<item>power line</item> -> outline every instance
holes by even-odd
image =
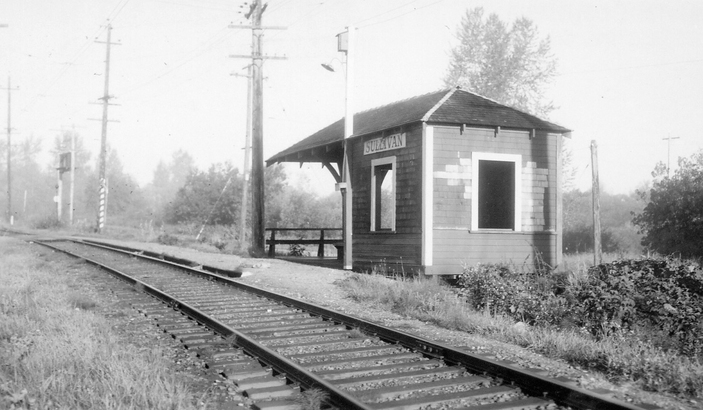
[[[114,21],[117,17],[122,11],[129,2],[131,0],[119,0],[123,2],[120,8],[120,2],[118,2],[118,3],[113,10],[108,16],[108,21]]]
[[[176,63],[163,72],[147,80],[128,89],[122,93],[123,95],[132,94],[131,93],[165,77],[178,69],[194,60],[209,51],[213,49],[214,46],[228,38],[229,34],[226,26],[219,31],[204,42],[209,43],[190,52],[195,52],[197,53],[185,59]]]
[[[364,28],[372,26],[383,23],[405,16],[405,15],[413,13],[417,11],[434,5],[442,2],[445,0],[438,0],[423,6],[414,8],[404,13],[391,17],[387,19],[364,25],[358,26],[358,28]],[[381,15],[387,13],[382,13],[378,15],[368,19],[361,21],[367,21]],[[399,7],[391,11],[401,8]]]
[[[417,2],[419,0],[414,0],[409,3],[403,4],[395,8],[384,11],[375,15],[356,22],[354,26],[359,26],[360,24],[370,20],[372,20],[376,18],[400,9],[410,5]]]
[[[57,75],[50,80],[49,84],[33,97],[27,105],[22,108],[23,111],[28,110],[33,107],[40,97],[45,94],[58,83],[60,79],[64,76],[71,66],[75,65],[75,62],[88,50],[90,45],[94,41],[90,40],[98,37],[106,27],[101,25],[92,36],[86,37],[86,41],[79,49],[73,57],[65,65],[59,72]]]
[[[100,25],[96,31],[91,35],[86,37],[86,40],[71,59],[64,66],[55,77],[50,80],[49,84],[33,97],[22,109],[23,111],[28,110],[33,107],[40,97],[45,94],[58,83],[61,78],[66,74],[70,67],[74,66],[76,61],[88,50],[92,42],[91,39],[97,38],[106,28],[106,26]],[[112,21],[117,18],[124,9],[130,0],[119,0],[111,12],[108,14],[107,21]]]
[[[575,74],[593,73],[600,72],[620,71],[644,68],[660,67],[665,66],[698,63],[703,62],[703,59],[697,59],[693,60],[687,60],[664,63],[652,64],[648,64],[632,66],[628,66],[618,67],[599,69],[578,71],[574,71],[566,73],[561,73],[555,75],[557,76],[563,76]]]
[[[309,19],[312,15],[318,13],[323,9],[321,7],[327,3],[318,3],[314,8],[310,10],[310,11],[291,23],[287,24],[288,27],[297,25],[300,21],[309,21]],[[279,7],[272,7],[271,13],[278,10],[287,2],[284,1],[277,6]],[[279,32],[271,36],[272,39],[279,35]]]
[[[190,7],[194,8],[205,9],[225,11],[231,12],[233,9],[230,7],[222,7],[204,6],[199,2],[196,4],[189,4],[181,2],[174,1],[160,0],[151,0],[159,3],[169,4],[179,6]]]

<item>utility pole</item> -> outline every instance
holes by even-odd
[[[12,226],[13,222],[12,207],[12,191],[11,184],[12,186],[11,169],[11,118],[11,81],[8,75],[8,85],[7,89],[8,93],[8,105],[7,128],[7,201],[8,199],[7,208],[7,213],[8,221]]]
[[[591,144],[592,180],[592,192],[593,214],[593,227],[594,265],[599,265],[602,261],[601,231],[600,216],[600,198],[598,167],[597,152],[597,145],[595,140],[591,140]]]
[[[253,18],[252,55],[253,59],[252,76],[253,91],[252,98],[252,191],[253,198],[252,229],[252,252],[254,256],[263,256],[265,252],[265,220],[263,150],[263,85],[262,37],[261,20],[263,12],[261,0],[256,0]]]
[[[238,74],[232,74],[235,76],[239,76],[247,78],[247,109],[246,122],[245,143],[244,152],[245,150],[244,162],[242,196],[240,211],[240,227],[239,231],[240,245],[240,251],[244,252],[247,248],[246,235],[246,219],[248,208],[248,197],[250,174],[251,139],[252,121],[252,66],[250,63],[247,67],[248,71],[246,75]]]
[[[71,135],[71,143],[70,166],[70,191],[69,196],[70,200],[69,215],[69,222],[71,226],[73,225],[75,204],[74,206],[74,197],[75,175],[75,171],[76,167],[75,163],[76,155],[76,136],[75,125],[73,125]]]
[[[670,137],[670,136],[662,139],[667,141],[667,178],[670,177],[670,154],[671,140],[675,139],[679,139],[681,137]]]
[[[11,138],[12,129],[11,122],[11,92],[19,89],[17,88],[13,89],[11,86],[11,80],[8,75],[8,84],[6,89],[8,93],[7,127],[7,202],[7,220],[10,225],[13,225],[14,221],[14,217],[12,211],[12,192],[11,161],[11,151],[12,147]]]
[[[262,5],[262,0],[255,0],[250,6],[250,11],[245,15],[247,19],[251,18],[252,22],[251,26],[230,25],[231,28],[252,28],[252,52],[251,56],[231,55],[235,58],[252,58],[252,64],[252,189],[252,216],[251,255],[259,257],[265,255],[265,237],[264,171],[263,150],[263,74],[262,70],[264,59],[285,59],[285,57],[278,57],[264,56],[262,52],[263,29],[285,29],[281,27],[263,27],[261,23],[262,15],[268,5]]]
[[[57,186],[56,184],[57,192],[56,198],[57,210],[57,220],[59,223],[62,222],[63,188],[63,170],[61,162],[63,154],[59,154],[59,166],[55,169],[57,169]]]
[[[10,78],[8,75],[8,109],[7,132],[7,202],[7,219],[11,226],[13,224],[12,207],[11,182],[11,123],[10,121],[11,117],[10,113],[11,109],[11,99],[10,95],[12,90],[10,84]],[[9,25],[2,23],[4,24],[0,24],[0,28],[7,28]]]
[[[110,51],[111,45],[119,45],[119,43],[111,43],[111,33],[112,27],[108,23],[107,30],[107,42],[95,41],[98,43],[106,43],[106,49],[105,71],[104,92],[102,99],[103,111],[102,117],[101,148],[99,158],[99,171],[98,208],[96,232],[100,233],[104,227],[106,218],[107,192],[106,169],[107,132],[108,114],[109,99],[112,98],[109,94],[109,81]]]

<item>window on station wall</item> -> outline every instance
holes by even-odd
[[[390,157],[372,160],[371,191],[371,231],[395,231],[395,181],[396,161],[395,157]]]
[[[508,230],[519,231],[521,227],[521,156],[516,155],[485,153],[473,153],[472,160],[473,179],[472,184],[472,230]]]

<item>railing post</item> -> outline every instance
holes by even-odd
[[[271,237],[269,243],[269,251],[268,253],[270,258],[275,258],[275,247],[276,241],[275,243],[276,238],[275,237],[276,229],[272,227],[271,233]]]
[[[320,237],[320,241],[318,249],[318,255],[316,255],[320,258],[324,258],[324,249],[325,245],[324,240],[325,240],[324,229],[321,229],[320,232],[321,232]]]

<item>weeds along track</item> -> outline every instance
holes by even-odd
[[[140,304],[139,309],[184,345],[207,359],[210,367],[235,382],[240,390],[254,401],[253,408],[266,409],[314,408],[312,404],[300,404],[314,396],[324,397],[324,406],[345,409],[554,409],[565,408],[588,409],[640,409],[644,408],[613,399],[609,391],[594,392],[579,388],[569,380],[548,378],[538,371],[520,368],[510,363],[463,351],[254,287],[193,267],[146,256],[134,249],[115,249],[92,242],[53,240],[38,243],[63,251],[97,265],[153,296],[153,302]]]

